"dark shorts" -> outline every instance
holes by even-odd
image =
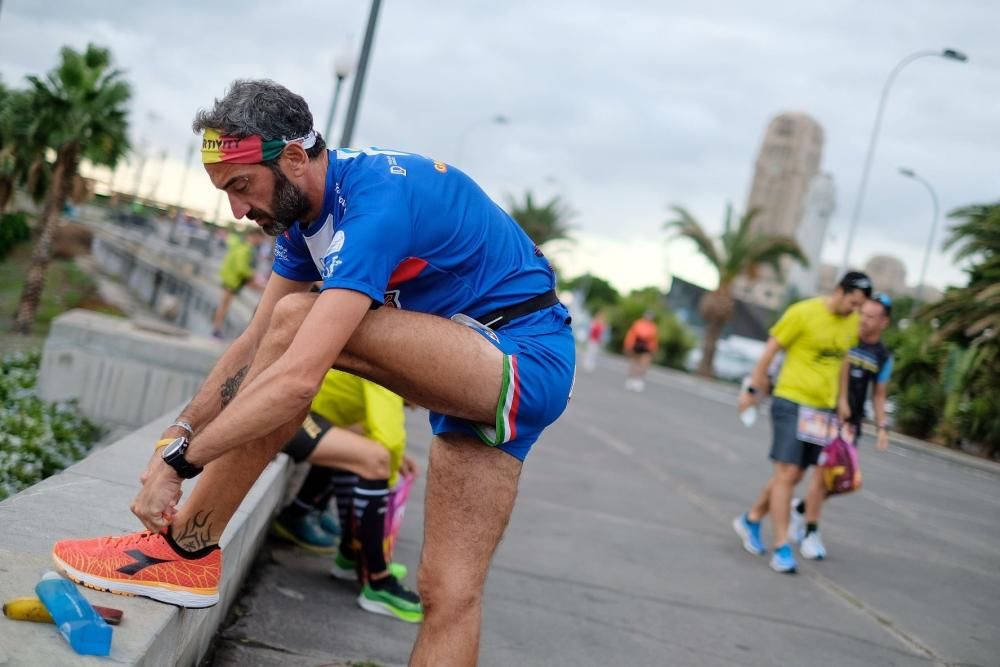
[[[797,436],[798,430],[798,415],[799,405],[786,399],[774,397],[771,406],[771,413],[773,432],[772,446],[769,456],[772,461],[794,464],[803,469],[816,464],[822,450],[821,446],[799,440]]]
[[[324,435],[332,428],[332,424],[316,413],[310,412],[301,426],[289,442],[285,446],[283,450],[294,462],[299,463],[307,460],[311,455]]]

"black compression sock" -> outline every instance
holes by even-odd
[[[354,516],[358,524],[358,536],[360,540],[365,572],[384,572],[387,568],[383,543],[384,537],[385,515],[389,493],[387,480],[374,480],[360,479],[354,491]]]
[[[355,528],[352,513],[353,508],[354,490],[359,480],[358,475],[348,471],[334,468],[333,475],[333,487],[337,505],[341,530],[340,551],[342,555],[352,560],[357,557],[356,549],[353,544],[355,537]]]
[[[818,523],[812,522],[808,522],[806,528],[806,535],[812,534],[818,530]]]
[[[331,485],[334,474],[333,468],[312,465],[297,495],[297,499],[301,504],[320,509],[326,509],[319,505],[323,496],[326,494]]]

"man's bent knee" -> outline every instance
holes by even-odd
[[[418,576],[418,589],[425,612],[447,618],[457,618],[474,611],[481,605],[483,580],[469,580],[452,572],[438,571],[422,563]]]

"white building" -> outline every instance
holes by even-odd
[[[836,206],[836,194],[833,176],[827,173],[820,173],[811,180],[801,221],[796,233],[796,239],[809,261],[809,267],[803,267],[793,262],[787,274],[787,286],[792,289],[801,297],[815,296],[820,293],[820,270],[822,249],[829,223]]]

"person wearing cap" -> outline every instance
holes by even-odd
[[[848,440],[857,447],[861,436],[865,402],[872,385],[872,403],[877,431],[876,450],[883,451],[888,448],[888,426],[886,420],[886,408],[887,390],[893,366],[893,357],[890,350],[882,341],[882,335],[891,322],[892,299],[883,292],[865,302],[860,311],[859,342],[849,352],[842,365],[839,387],[838,414]],[[805,559],[822,560],[828,555],[818,528],[822,506],[827,494],[822,477],[815,469],[810,479],[805,501],[793,498],[789,537],[800,545],[799,552]]]
[[[518,224],[465,173],[443,162],[394,149],[327,149],[303,97],[270,80],[239,80],[210,107],[197,112],[192,129],[202,133],[202,162],[212,184],[227,195],[235,218],[247,217],[276,239],[273,270],[249,326],[222,355],[195,396],[157,442],[131,509],[148,530],[127,535],[58,541],[52,552],[56,565],[72,579],[91,586],[186,607],[207,607],[218,603],[222,564],[219,541],[256,479],[303,422],[328,370],[333,367],[372,381],[429,410],[432,434],[426,479],[424,534],[417,584],[425,612],[409,664],[442,667],[477,663],[484,587],[491,560],[511,516],[523,462],[540,435],[567,407],[575,375],[575,343],[568,309],[557,299],[554,268]],[[186,502],[180,505],[183,479],[201,477]],[[308,292],[317,279],[323,283],[319,293]]]
[[[755,555],[767,554],[760,534],[761,522],[769,512],[772,520],[774,550],[769,565],[776,572],[793,573],[798,569],[795,557],[787,538],[791,502],[795,488],[809,466],[815,465],[828,436],[837,406],[842,364],[849,351],[858,341],[858,310],[872,294],[872,283],[866,274],[848,271],[830,295],[803,300],[790,306],[772,328],[764,351],[756,364],[746,389],[739,397],[740,413],[757,403],[768,386],[767,371],[774,357],[783,349],[785,359],[775,385],[771,407],[772,445],[769,456],[772,463],[772,474],[749,510],[733,520],[733,528],[742,540],[744,549]]]
[[[641,393],[644,389],[644,379],[648,371],[658,347],[658,330],[652,311],[646,311],[641,318],[635,321],[626,333],[623,346],[625,353],[629,358],[629,365],[628,376],[625,383],[625,389]]]

